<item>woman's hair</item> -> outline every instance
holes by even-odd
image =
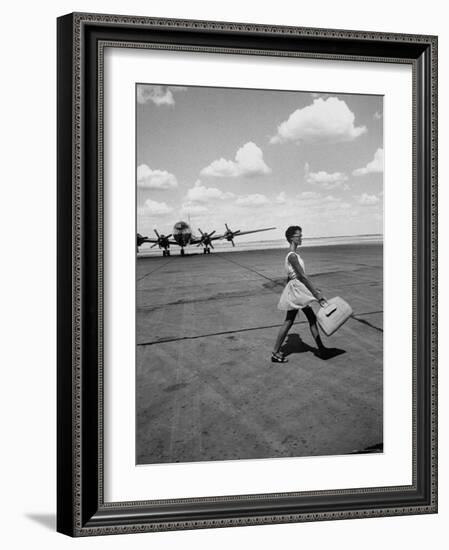
[[[290,243],[292,237],[297,230],[302,231],[302,228],[299,226],[289,226],[286,231],[285,234],[285,236],[288,242]]]

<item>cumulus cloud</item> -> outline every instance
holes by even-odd
[[[321,197],[321,194],[316,192],[310,191],[306,191],[301,193],[298,195],[298,198],[302,200],[306,200],[317,199]]]
[[[340,201],[332,203],[332,206],[334,210],[347,209],[352,208],[352,206],[350,203],[343,201]]]
[[[182,205],[181,210],[182,214],[188,214],[197,215],[205,213],[209,211],[209,208],[203,204],[200,204],[188,201]]]
[[[264,162],[262,150],[253,142],[248,142],[241,147],[236,153],[234,161],[222,158],[215,160],[208,166],[202,169],[201,175],[205,176],[220,177],[232,177],[247,176],[266,175],[271,173],[271,169]]]
[[[271,144],[290,142],[303,143],[313,143],[321,141],[334,142],[350,142],[368,131],[365,126],[356,127],[354,123],[355,115],[348,107],[346,102],[335,97],[330,97],[326,99],[319,97],[310,105],[295,111],[287,119],[278,126],[276,135],[269,140]]]
[[[300,207],[306,208],[308,212],[320,212],[324,210],[327,212],[350,208],[352,206],[347,202],[345,202],[342,198],[331,195],[324,195],[316,192],[308,191],[304,191],[297,195],[298,205]]]
[[[331,189],[341,187],[348,179],[347,175],[341,172],[329,173],[325,171],[311,172],[310,167],[307,162],[304,169],[305,175],[305,179],[306,183],[314,185],[318,185],[324,189]]]
[[[169,206],[164,202],[159,202],[149,199],[144,203],[144,207],[139,209],[139,215],[144,215],[160,216],[171,213],[173,210],[173,208]]]
[[[172,174],[163,170],[152,170],[147,164],[140,164],[137,169],[137,181],[138,187],[150,189],[169,189],[177,187],[178,183],[176,177]]]
[[[275,201],[278,204],[285,204],[287,200],[286,195],[287,194],[283,191],[276,196]]]
[[[378,196],[374,195],[370,195],[366,193],[363,193],[359,198],[358,196],[357,202],[362,206],[370,206],[378,204],[380,200]]]
[[[341,199],[337,197],[330,195],[328,195],[323,198],[323,201],[328,202],[336,203],[337,202],[341,202]]]
[[[268,198],[264,195],[260,194],[252,194],[238,197],[235,203],[240,206],[260,206],[268,204],[269,202]]]
[[[311,92],[310,94],[313,99],[319,98],[326,99],[331,96],[329,95],[331,94],[324,92]]]
[[[235,194],[228,192],[224,192],[217,188],[211,187],[207,187],[202,184],[198,179],[194,186],[187,191],[186,199],[188,203],[196,204],[200,203],[206,203],[210,201],[229,199],[233,198]]]
[[[322,206],[324,206],[328,211],[329,209],[333,210],[348,209],[352,205],[342,199],[343,198],[336,197],[332,195],[324,196],[320,201]]]
[[[384,152],[382,148],[379,148],[375,153],[372,161],[368,163],[365,167],[354,170],[353,173],[354,176],[361,176],[366,175],[372,173],[379,173],[383,172],[384,156]]]
[[[171,106],[175,105],[174,93],[186,90],[186,87],[176,86],[163,86],[142,84],[137,86],[137,102],[140,104],[144,104],[151,102],[158,106],[166,105]]]

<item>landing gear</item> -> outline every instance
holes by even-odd
[[[203,250],[203,254],[210,254],[210,252],[211,252],[209,247],[204,247]]]
[[[168,250],[163,250],[163,255],[164,257],[169,256],[170,256],[170,251]]]
[[[184,256],[185,252],[183,248],[181,248],[181,253],[180,251],[181,256]]]

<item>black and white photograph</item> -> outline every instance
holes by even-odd
[[[310,90],[297,91],[186,86],[140,82],[136,87],[136,465],[383,453],[383,159],[383,96]]]

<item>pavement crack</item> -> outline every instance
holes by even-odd
[[[211,336],[218,336],[230,334],[260,330],[272,328],[276,328],[280,326],[279,324],[273,324],[275,325],[262,326],[239,329],[225,331],[205,334],[200,335],[184,336],[180,337],[163,339],[147,342],[142,343],[138,343],[137,346],[146,346],[165,343],[174,342],[184,340],[191,340],[210,337]],[[307,321],[299,321],[294,324],[303,324],[307,323]]]
[[[375,330],[383,333],[383,329],[374,325],[365,319],[362,319],[356,316],[352,315],[352,318],[360,323],[370,327],[371,328],[375,329]],[[371,312],[374,313],[383,313],[381,312]]]
[[[214,336],[219,336],[231,334],[260,330],[277,328],[281,325],[279,323],[271,325],[243,328],[225,331],[204,334],[196,335],[167,338],[146,342],[137,343],[137,346],[149,346],[159,344],[174,342],[185,340],[192,340]],[[353,315],[352,318],[357,321],[370,327],[378,331],[383,332],[383,330],[375,326],[363,319],[358,318]],[[380,313],[383,311],[375,311],[373,312],[367,312],[358,314],[359,316]],[[300,325],[307,324],[308,320],[296,321],[293,325]]]
[[[224,259],[228,261],[237,265],[242,268],[252,272],[276,285],[279,285],[279,281],[275,279],[273,279],[264,275],[258,271],[247,266],[241,264],[235,261],[228,258],[221,258]]]
[[[152,274],[159,270],[165,266],[169,263],[170,263],[170,260],[168,260],[168,261],[159,266],[151,271],[147,273],[143,276],[139,278],[137,278],[136,282],[139,282],[143,280]]]

